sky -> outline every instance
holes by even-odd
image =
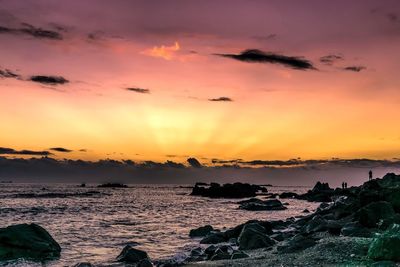
[[[250,1],[152,1],[100,1],[0,0],[0,155],[6,159],[51,157],[56,160],[99,161],[104,159],[140,162],[176,162],[191,167],[186,158],[193,157],[206,166],[213,166],[225,160],[242,166],[251,161],[353,159],[396,160],[400,151],[400,124],[396,123],[400,114],[400,80],[398,73],[400,66],[400,2],[396,0],[330,1],[324,0]]]

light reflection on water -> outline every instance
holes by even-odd
[[[244,211],[238,209],[237,199],[212,199],[189,196],[191,189],[172,185],[134,185],[130,188],[122,189],[97,188],[93,185],[82,188],[69,184],[0,184],[0,227],[21,223],[37,223],[49,231],[62,248],[61,258],[57,261],[47,263],[43,266],[72,266],[78,262],[87,261],[100,264],[110,264],[114,262],[115,258],[126,244],[136,245],[141,249],[145,250],[153,260],[167,258],[198,244],[198,240],[189,239],[188,234],[190,229],[209,224],[219,229],[230,228],[251,219],[274,220],[300,215],[304,209],[314,210],[319,204],[291,199],[286,199],[281,201],[289,203],[287,210],[279,211]],[[75,196],[60,198],[17,197],[17,194],[34,193],[38,194],[49,193],[82,193],[88,191],[98,191],[104,194],[83,197]],[[269,192],[277,193],[287,191],[302,193],[309,189],[302,187],[269,187]],[[32,266],[32,263],[14,262],[11,266]]]

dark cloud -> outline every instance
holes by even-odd
[[[388,12],[387,17],[389,20],[389,21],[394,23],[399,21],[399,16],[395,13],[389,13]]]
[[[48,149],[50,150],[59,152],[68,153],[74,151],[72,150],[61,147],[55,147],[53,148]]]
[[[20,28],[13,28],[2,26],[0,26],[0,34],[7,34],[22,35],[29,36],[40,39],[62,40],[63,38],[62,34],[56,31],[44,29],[39,27],[36,27],[27,23],[22,23]]]
[[[307,60],[300,57],[296,57],[288,56],[277,54],[264,52],[260,50],[254,49],[250,49],[241,52],[240,54],[215,54],[219,56],[235,59],[243,62],[256,63],[263,63],[278,64],[294,69],[303,70],[316,69],[311,62]]]
[[[14,72],[8,69],[1,70],[0,68],[0,78],[13,78],[17,79],[21,78],[19,74],[17,74]]]
[[[343,68],[346,72],[347,71],[359,72],[366,69],[366,67],[362,66],[350,66]]]
[[[79,152],[87,152],[87,149],[80,149]]]
[[[218,97],[220,98],[216,98],[208,99],[209,101],[220,102],[231,102],[234,100],[228,97]]]
[[[203,167],[201,163],[195,158],[188,158],[187,161],[189,164],[191,166],[195,168],[201,168]]]
[[[151,92],[149,91],[151,90],[142,88],[134,87],[129,87],[124,89],[127,89],[125,90],[131,91],[137,93],[148,94]]]
[[[31,76],[29,80],[35,82],[48,85],[52,85],[65,84],[69,82],[68,80],[61,76],[48,76],[38,75],[36,76]]]
[[[45,156],[52,155],[52,153],[48,151],[41,151],[23,150],[15,150],[11,148],[0,147],[0,154],[7,155],[32,155]]]
[[[331,54],[329,55],[328,55],[320,57],[320,62],[325,64],[327,65],[331,65],[337,62],[338,61],[340,61],[344,59],[342,55],[335,54]]]

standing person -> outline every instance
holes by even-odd
[[[344,183],[344,188],[347,189],[347,182]]]
[[[369,173],[369,180],[372,180],[372,170],[370,170]]]

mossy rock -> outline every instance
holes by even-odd
[[[384,261],[400,261],[400,226],[396,224],[389,229],[380,236],[373,241],[370,246],[368,252],[368,256],[370,259]]]

